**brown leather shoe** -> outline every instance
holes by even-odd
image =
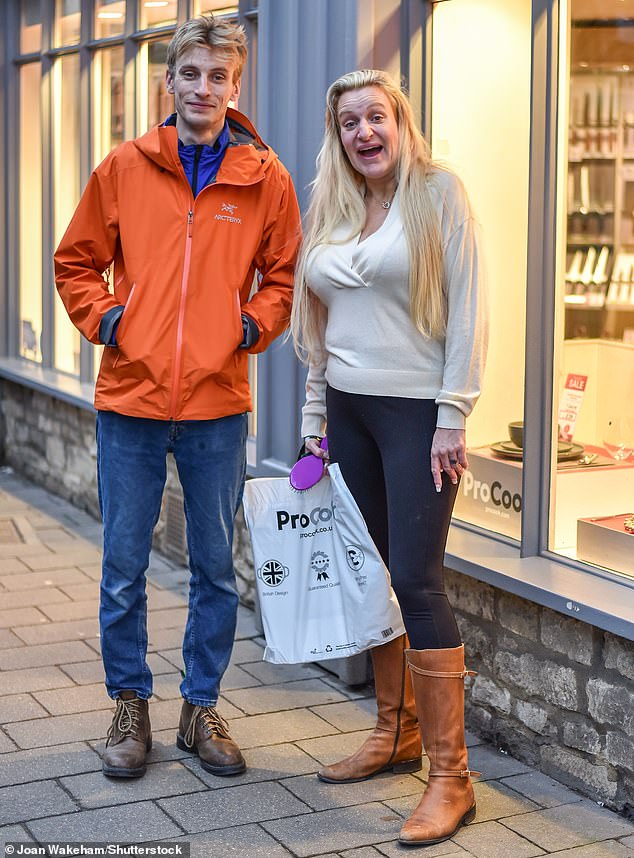
[[[133,692],[123,692],[118,699],[112,723],[108,731],[105,750],[102,759],[102,769],[104,774],[110,777],[134,778],[144,776],[146,769],[146,755],[152,747],[152,739],[147,700],[138,698]]]
[[[405,649],[410,645],[405,634],[385,644],[371,649],[374,673],[378,714],[376,727],[356,753],[319,771],[318,778],[327,783],[352,783],[362,781],[387,770],[400,774],[421,770],[422,749],[420,729],[418,723],[410,673],[407,667]]]
[[[236,743],[231,739],[226,721],[220,716],[215,707],[200,707],[183,700],[176,745],[182,750],[198,755],[203,768],[215,775],[222,776],[238,775],[246,770],[246,763]]]

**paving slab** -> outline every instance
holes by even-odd
[[[78,686],[71,688],[34,692],[33,696],[52,715],[61,715],[78,713],[104,709],[111,709],[113,705],[112,701],[107,694],[103,683],[90,685]]]
[[[326,680],[327,676],[322,669],[315,665],[302,664],[284,665],[274,664],[260,660],[252,662],[241,663],[240,667],[256,678],[263,684],[270,685],[298,680],[319,678]]]
[[[305,739],[323,736],[336,732],[334,728],[322,719],[307,710],[299,709],[281,713],[267,714],[232,720],[231,725],[232,736],[242,749],[291,742],[298,742]]]
[[[621,843],[613,840],[607,840],[609,841],[597,842],[591,844],[549,854],[563,858],[633,858],[634,851]]]
[[[4,850],[5,843],[34,843],[33,839],[23,826],[17,825],[8,825],[10,826],[0,827],[0,849]]]
[[[44,553],[27,557],[24,561],[25,565],[35,572],[44,571],[55,571],[70,567],[76,567],[83,563],[92,563],[100,561],[100,555],[94,546],[71,549],[64,546],[60,546],[60,550],[55,550],[46,554]]]
[[[48,587],[60,587],[68,585],[83,585],[89,579],[75,567],[43,571],[4,576],[0,576],[0,582],[7,591],[33,590]]]
[[[96,656],[96,653],[92,652],[92,660],[83,662],[63,664],[60,665],[60,670],[64,672],[73,682],[79,685],[89,685],[97,683],[103,683],[105,680],[104,668],[101,659]]]
[[[549,807],[581,801],[584,797],[538,771],[533,771],[523,774],[515,775],[500,779],[501,783],[531,799],[543,807]]]
[[[197,832],[241,824],[294,816],[306,812],[308,807],[277,783],[263,782],[209,791],[183,797],[159,799],[157,803],[173,819],[188,832]]]
[[[313,707],[313,711],[321,717],[343,732],[350,732],[374,728],[377,718],[376,699],[372,697],[352,701],[348,701],[327,705],[322,705],[318,707]]]
[[[458,858],[470,858],[471,854],[456,844],[451,839],[440,844],[424,847],[424,852],[419,853],[424,858]],[[396,842],[388,842],[374,846],[380,854],[389,858],[404,858],[405,854],[415,856],[417,853],[417,849],[409,849]]]
[[[99,604],[99,600],[95,598],[87,600],[73,602],[62,604],[55,604],[42,606],[39,610],[49,619],[55,622],[64,622],[72,620],[91,619],[98,617]]]
[[[523,774],[531,771],[530,767],[516,760],[507,754],[487,745],[477,745],[469,749],[469,765],[471,769],[482,773],[480,780],[496,779],[514,774]]]
[[[176,843],[180,840],[191,845],[190,858],[230,858],[234,856],[238,858],[284,858],[292,854],[268,834],[258,825],[253,824],[240,826],[196,834],[174,839]]]
[[[520,834],[531,839],[546,851],[554,852],[603,840],[634,834],[634,824],[626,820],[586,799],[579,802],[554,807],[521,816],[513,817],[505,820],[505,825]]]
[[[68,795],[53,781],[40,781],[35,783],[28,783],[0,788],[0,825],[24,821],[56,814],[61,814],[76,810],[76,805]]]
[[[73,842],[83,841],[133,843],[140,843],[152,840],[172,838],[183,833],[182,829],[178,826],[152,802],[143,802],[91,810],[78,811],[71,815],[62,815],[29,823],[29,827],[38,842],[54,841]]]
[[[342,809],[328,810],[270,822],[262,822],[262,827],[300,858],[380,843],[397,838],[402,819],[379,802]]]
[[[246,773],[232,777],[229,782],[231,786],[262,781],[276,781],[295,775],[301,775],[316,772],[317,764],[311,757],[292,744],[288,743],[266,747],[246,749],[244,755],[247,765]],[[190,758],[183,763],[189,768],[211,789],[221,789],[228,785],[226,778],[217,777],[201,768],[198,758]]]
[[[329,765],[350,755],[356,751],[370,734],[371,730],[360,731],[344,734],[337,732],[333,728],[330,735],[323,735],[318,738],[313,738],[297,741],[299,746],[323,765]]]
[[[148,601],[148,610],[150,613],[157,610],[162,610],[166,608],[187,606],[187,599],[179,594],[153,585],[148,583],[146,590]]]
[[[38,609],[34,607],[24,607],[20,608],[7,610],[0,610],[0,628],[5,629],[26,625],[26,626],[49,621],[47,616]]]
[[[3,671],[1,681],[3,694],[11,695],[20,691],[31,692],[72,686],[74,681],[57,666],[47,666],[45,667],[37,667],[20,670]]]
[[[408,775],[383,774],[362,782],[347,784],[325,784],[313,775],[286,779],[281,782],[285,787],[310,807],[318,811],[380,801],[390,805],[390,800],[404,796],[411,796],[413,806],[417,803],[422,792],[420,781]]]
[[[35,646],[24,646],[6,650],[0,650],[0,671],[51,665],[58,665],[66,662],[95,660],[95,653],[84,640]]]
[[[206,789],[205,784],[195,776],[193,772],[177,761],[148,764],[146,774],[141,778],[106,778],[101,771],[61,778],[60,784],[76,801],[79,807],[85,809],[124,804],[163,797],[194,793]]]
[[[3,755],[0,770],[0,786],[14,785],[62,777],[62,776],[101,770],[101,761],[99,755],[85,743],[71,743],[63,745],[15,752]]]
[[[0,754],[10,753],[17,750],[16,744],[0,729]]]
[[[24,641],[8,628],[2,628],[0,631],[0,650],[12,648],[23,645]]]
[[[45,588],[22,591],[7,592],[2,587],[2,603],[3,609],[11,610],[13,609],[32,606],[42,606],[47,604],[62,603],[71,604],[71,600],[69,596],[60,589],[53,587],[47,587]]]
[[[227,691],[224,696],[249,715],[261,714],[265,713],[316,706],[322,704],[341,701],[343,697],[340,693],[318,679],[311,679],[254,688],[247,690]]]
[[[462,828],[451,840],[477,858],[532,858],[545,854],[543,850],[528,839],[523,838],[496,821],[485,822],[473,824]]]
[[[476,823],[480,823],[495,819],[499,819],[540,809],[539,805],[528,799],[497,783],[473,783],[477,807]],[[387,805],[405,818],[409,817],[414,810],[423,794],[424,790],[421,785],[416,795],[405,796],[392,800],[384,801]]]
[[[20,627],[16,629],[16,634],[26,643],[30,645],[46,644],[67,641],[73,641],[78,639],[99,638],[99,626],[97,614],[93,618],[63,622],[59,622]]]
[[[44,708],[29,694],[15,694],[15,695],[0,696],[0,723],[5,724],[12,722],[45,717],[50,713]]]

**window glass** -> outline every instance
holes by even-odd
[[[42,26],[41,7],[40,0],[21,0],[21,17],[20,40],[20,49],[21,53],[28,53],[40,51],[42,46]]]
[[[53,149],[54,163],[54,242],[57,246],[76,208],[80,194],[79,149],[80,119],[79,54],[70,54],[57,59],[53,68],[53,101],[54,131]],[[55,300],[54,305],[54,365],[56,369],[79,375],[80,335],[69,319],[61,301]]]
[[[123,141],[124,100],[123,86],[124,64],[124,50],[122,46],[99,50],[95,54],[92,67],[93,75],[93,138],[94,142],[93,163],[96,167],[115,146]]]
[[[557,446],[557,463],[553,463],[549,546],[557,552],[634,575],[634,534],[629,534],[627,520],[634,515],[634,230],[634,13],[631,5],[615,0],[570,0],[569,19],[561,22],[564,36],[561,95],[562,122],[559,223],[558,318],[553,413],[553,439]]]
[[[431,140],[433,156],[453,168],[464,182],[481,229],[481,245],[486,266],[490,308],[491,336],[483,393],[467,423],[466,433],[470,468],[462,478],[455,509],[455,517],[518,539],[521,534],[522,448],[511,443],[508,424],[522,419],[524,406],[525,323],[530,114],[531,38],[531,0],[457,0],[435,4],[432,18],[433,31]]]
[[[56,0],[55,5],[54,40],[54,46],[60,46],[76,44],[80,41],[81,17],[81,0]]]
[[[166,91],[165,80],[167,48],[170,40],[164,40],[147,43],[141,47],[139,59],[140,78],[139,89],[141,96],[139,107],[139,123],[142,130],[146,130],[164,121],[174,110],[174,103],[173,96]]]
[[[197,0],[195,8],[195,15],[212,13],[219,14],[238,14],[238,4],[236,3],[232,4],[226,0]]]
[[[140,29],[145,29],[172,25],[176,23],[177,19],[177,0],[141,0],[140,19]]]
[[[41,89],[41,71],[39,62],[22,66],[20,70],[20,145],[19,187],[20,199],[19,243],[20,277],[20,355],[41,362],[42,298],[42,196]]]
[[[94,37],[98,39],[103,38],[117,36],[123,34],[125,25],[125,12],[126,0],[97,0],[95,8],[94,31]]]

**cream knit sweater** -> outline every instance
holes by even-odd
[[[435,400],[439,404],[437,426],[462,429],[479,395],[487,342],[487,312],[473,218],[461,184],[451,172],[437,171],[430,179],[444,252],[445,289],[448,311],[446,334],[442,339],[426,339],[415,327],[409,315],[409,262],[397,191],[385,221],[377,231],[360,242],[358,235],[347,241],[317,246],[310,254],[307,267],[307,284],[327,309],[322,359],[310,365],[306,387],[306,403],[303,409],[302,435],[324,435],[327,418],[325,398],[326,383],[342,392]],[[345,239],[351,230],[343,224],[333,234],[334,241]]]

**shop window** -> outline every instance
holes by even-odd
[[[174,110],[173,96],[167,92],[165,82],[167,49],[169,44],[169,40],[149,42],[141,46],[139,57],[139,89],[141,96],[139,106],[139,124],[142,132],[147,130],[164,121]]]
[[[509,423],[523,420],[524,407],[525,321],[529,168],[531,47],[531,0],[453,1],[434,4],[432,17],[433,37],[432,70],[431,139],[433,156],[453,168],[463,180],[481,229],[481,241],[489,293],[491,332],[487,366],[482,395],[466,425],[469,469],[462,480],[455,509],[456,518],[517,539],[521,537],[522,475],[522,447],[510,439]]]
[[[93,75],[93,138],[94,142],[93,165],[98,165],[108,153],[124,140],[124,49],[120,46],[96,51],[92,67]]]
[[[553,469],[549,547],[556,552],[634,575],[634,525],[634,308],[634,16],[631,5],[613,0],[570,0],[568,19],[561,22],[567,41],[564,51],[562,98],[561,149],[565,154],[561,162],[559,237],[558,315],[553,413],[558,463]]]
[[[175,24],[177,20],[177,0],[141,0],[140,9],[140,29],[158,28]]]
[[[35,52],[40,52],[42,45],[42,24],[41,5],[40,0],[21,0],[20,7],[21,12],[20,29],[20,52],[23,54]]]
[[[20,312],[20,353],[23,357],[36,361],[41,361],[42,302],[42,133],[41,110],[41,74],[40,63],[36,62],[20,67],[20,154],[19,179],[20,209],[19,229],[20,290],[19,294]]]
[[[81,23],[81,0],[56,0],[55,4],[54,37],[54,46],[60,46],[73,45],[79,43],[80,39]]]
[[[75,53],[57,58],[53,68],[53,100],[54,132],[53,145],[54,167],[53,187],[54,205],[54,244],[57,246],[70,221],[79,200],[80,192],[79,151],[80,129],[80,73],[79,55]],[[79,375],[80,334],[70,321],[61,300],[54,301],[54,365],[56,369]]]
[[[119,36],[124,33],[125,23],[125,12],[126,0],[98,0],[95,7],[94,28],[94,38],[98,39]]]
[[[195,6],[195,15],[208,14],[225,14],[229,15],[238,14],[238,3],[233,4],[226,1],[228,0],[198,0]]]

